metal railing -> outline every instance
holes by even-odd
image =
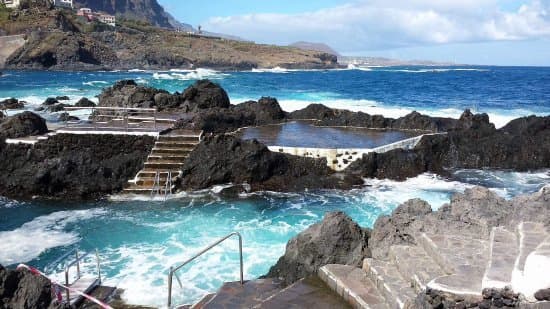
[[[153,184],[150,195],[151,195],[151,199],[153,199],[156,193],[156,195],[158,195],[160,191],[160,171],[156,171],[155,177],[153,183]]]
[[[166,201],[168,196],[172,194],[172,185],[173,187],[172,178],[172,172],[170,171],[168,171],[167,177],[164,190],[164,201]]]
[[[167,304],[170,309],[172,305],[172,292],[173,278],[175,275],[180,287],[183,287],[181,280],[177,276],[176,272],[208,251],[217,246],[229,238],[233,236],[238,236],[239,242],[240,269],[240,284],[243,285],[244,283],[243,263],[242,244],[242,238],[241,234],[237,232],[233,232],[217,241],[193,256],[187,260],[183,263],[176,267],[170,267],[168,278],[168,300]]]
[[[143,108],[121,107],[95,107],[64,107],[64,110],[68,111],[85,110],[90,110],[91,114],[88,121],[90,121],[94,128],[98,128],[98,124],[101,124],[103,128],[115,128],[119,129],[122,128],[128,131],[131,123],[152,122],[155,130],[157,129],[157,108]],[[73,122],[67,120],[66,125],[68,128]],[[75,123],[80,124],[80,120]]]
[[[85,255],[79,256],[78,249],[73,249],[63,256],[56,261],[59,261],[68,257],[74,253],[75,255],[75,260],[71,262],[65,266],[65,286],[69,286],[73,284],[81,278],[80,262],[84,259],[89,255],[89,252],[84,254]],[[101,275],[100,260],[97,248],[95,252],[96,257],[97,269],[97,279],[101,282]],[[75,280],[71,284],[69,281],[69,272],[71,267],[76,265],[77,275]],[[66,288],[66,301],[70,304],[70,290]]]

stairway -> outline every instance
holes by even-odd
[[[320,268],[319,277],[334,291],[346,300],[353,308],[414,308],[417,295],[428,288],[464,300],[475,303],[482,300],[482,290],[488,288],[501,289],[510,285],[516,293],[522,293],[529,302],[535,302],[533,295],[539,289],[550,287],[550,234],[542,224],[525,222],[520,224],[512,231],[499,227],[493,228],[489,240],[463,236],[440,234],[436,235],[423,233],[416,236],[417,245],[398,245],[390,247],[388,260],[365,259],[362,268],[343,265],[327,265]],[[550,307],[550,303],[542,302],[544,306]]]
[[[129,181],[129,186],[122,191],[126,194],[136,194],[140,195],[153,193],[164,189],[170,174],[172,178],[172,184],[179,177],[182,167],[189,154],[196,146],[200,141],[200,133],[189,131],[181,132],[159,136],[141,171],[139,171],[133,180]],[[158,172],[158,182],[155,181]],[[172,193],[173,185],[169,192]]]
[[[272,309],[303,308],[328,309],[333,308],[351,308],[348,304],[335,293],[322,281],[317,277],[311,277],[302,279],[287,287],[283,288],[278,280],[274,279],[260,279],[249,281],[242,285],[238,282],[227,282],[215,293],[205,295],[203,298],[193,305],[188,305],[177,307],[183,309],[211,309],[226,308],[230,309],[237,308]]]

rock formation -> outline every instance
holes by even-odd
[[[350,188],[354,185],[363,184],[360,178],[338,175],[328,168],[324,159],[320,160],[291,156],[279,153],[270,152],[266,146],[256,141],[245,141],[230,135],[218,135],[207,139],[197,146],[187,159],[182,169],[182,178],[179,187],[184,190],[204,189],[215,185],[232,183],[237,184],[248,183],[253,191],[264,190],[287,191],[299,191],[309,188],[329,188],[333,189],[340,188]]]
[[[415,236],[421,232],[434,234],[441,233],[475,236],[484,239],[488,239],[491,228],[497,226],[506,226],[512,228],[522,221],[542,222],[550,228],[550,185],[533,194],[522,195],[507,201],[485,187],[475,187],[454,195],[449,203],[434,212],[428,203],[419,199],[410,200],[396,208],[391,215],[378,217],[372,230],[364,235],[363,245],[369,247],[361,249],[365,256],[370,255],[379,259],[385,259],[391,245],[416,244]],[[353,226],[352,220],[343,215],[337,213],[327,215],[322,223],[317,223],[288,242],[285,254],[269,272],[268,277],[284,277],[288,282],[292,282],[304,276],[304,269],[312,270],[322,265],[321,261],[336,259],[342,256],[342,248],[358,248],[357,237],[351,237],[345,241],[346,235],[351,235],[347,227],[343,232],[341,226]],[[328,262],[324,264],[336,263],[356,266],[358,254],[350,254],[340,262]],[[343,237],[337,241],[318,231],[323,231],[329,235],[339,235]],[[356,231],[362,230],[357,226]]]
[[[0,308],[52,308],[55,306],[51,306],[52,298],[51,283],[47,279],[33,274],[29,271],[25,270],[8,270],[0,265]]]
[[[0,140],[8,138],[16,138],[25,137],[31,135],[41,135],[47,133],[48,129],[45,120],[39,116],[31,112],[24,112],[10,117],[8,117],[0,123]]]
[[[10,98],[2,101],[0,101],[0,110],[3,109],[7,110],[16,109],[20,109],[24,108],[24,101],[20,101],[14,98]]]
[[[97,135],[81,135],[59,134],[33,145],[21,144],[6,144],[0,140],[0,172],[3,176],[0,180],[0,195],[12,197],[27,198],[34,196],[68,199],[88,199],[120,191],[127,182],[140,170],[154,143],[154,138],[135,136]]]
[[[359,266],[364,258],[370,256],[368,245],[369,230],[360,228],[349,216],[341,212],[326,213],[322,221],[313,225],[290,240],[287,245],[285,253],[271,269],[266,277],[281,278],[286,284],[290,284],[302,278],[316,274],[318,269],[322,266],[328,264],[337,264],[354,265]]]

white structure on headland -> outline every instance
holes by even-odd
[[[15,8],[19,7],[20,3],[20,0],[0,0],[7,8]]]
[[[106,14],[99,14],[97,18],[100,22],[107,24],[114,27],[116,24],[116,17],[112,15]]]
[[[73,8],[73,0],[51,0],[54,5],[54,6],[58,7]]]

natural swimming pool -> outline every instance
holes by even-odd
[[[303,147],[306,148],[373,148],[396,142],[405,139],[420,135],[422,133],[409,131],[386,130],[346,127],[323,127],[315,126],[313,122],[301,121],[295,121],[277,125],[269,125],[244,129],[240,132],[240,136],[244,139],[255,139],[269,146]]]

